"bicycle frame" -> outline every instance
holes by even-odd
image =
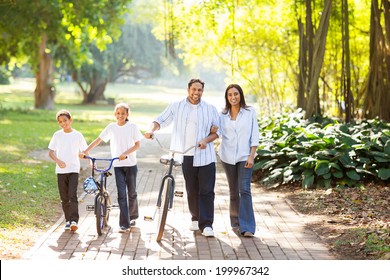
[[[183,155],[192,149],[196,146],[192,146],[187,149],[183,152],[171,150],[168,149],[163,146],[157,137],[154,137],[154,138],[162,149],[167,152],[171,154],[170,158],[166,159],[160,158],[160,163],[164,164],[168,167],[165,175],[162,179],[162,182],[160,187],[159,194],[157,202],[157,207],[161,207],[161,196],[163,189],[164,184],[166,179],[171,178],[172,182],[171,198],[169,202],[169,209],[172,209],[173,205],[173,197],[175,186],[175,179],[172,173],[173,173],[173,167],[176,166],[181,166],[181,163],[177,161],[174,158],[176,153],[177,154],[183,154]]]
[[[173,175],[173,168],[176,166],[181,166],[181,162],[175,161],[175,154],[184,154],[196,147],[194,146],[189,148],[182,152],[178,151],[170,150],[164,147],[160,142],[157,137],[153,137],[157,142],[162,149],[172,155],[168,158],[160,157],[160,163],[166,165],[167,169],[165,174],[162,179],[157,200],[156,207],[153,217],[149,217],[145,216],[144,219],[149,221],[153,221],[157,213],[159,213],[159,218],[157,224],[157,242],[160,242],[163,235],[165,225],[168,211],[173,208],[173,204],[174,196],[183,196],[183,192],[175,192],[175,179]]]

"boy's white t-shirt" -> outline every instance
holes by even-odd
[[[72,132],[67,133],[62,130],[56,131],[53,135],[48,147],[51,150],[53,150],[58,158],[66,163],[66,168],[61,168],[56,164],[56,174],[75,173],[80,173],[80,164],[79,153],[85,150],[88,146],[85,139],[81,133],[73,129]]]
[[[111,141],[110,142],[111,156],[114,158],[119,156],[124,152],[134,146],[136,142],[140,141],[143,137],[137,125],[133,123],[127,122],[122,126],[120,126],[116,123],[111,123],[100,133],[99,137],[105,142]],[[116,167],[129,166],[133,166],[137,164],[136,151],[128,155],[127,159],[119,161],[118,160],[114,161],[113,166]]]

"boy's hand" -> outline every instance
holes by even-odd
[[[61,168],[65,168],[66,167],[66,163],[60,160],[57,162],[57,165]]]

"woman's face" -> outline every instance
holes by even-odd
[[[231,106],[239,106],[240,104],[240,94],[238,90],[234,87],[233,87],[229,89],[227,93],[227,98]]]

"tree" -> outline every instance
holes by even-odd
[[[300,21],[298,21],[298,28],[300,31],[300,53],[298,62],[300,71],[299,78],[298,105],[302,107],[306,112],[306,119],[314,115],[320,115],[321,111],[318,84],[324,59],[326,40],[329,24],[332,1],[330,0],[325,0],[324,7],[321,17],[320,23],[314,37],[312,19],[312,7],[311,9],[312,0],[306,0],[306,35],[302,31],[302,27]]]
[[[117,81],[120,77],[133,77],[137,79],[141,79],[151,77],[155,77],[159,75],[163,67],[161,59],[163,55],[163,45],[152,35],[150,26],[143,24],[132,23],[128,15],[126,24],[122,26],[120,38],[107,46],[106,50],[102,51],[93,46],[90,46],[91,54],[91,63],[86,62],[81,67],[72,69],[73,78],[79,86],[83,96],[83,104],[94,103],[97,101],[105,99],[104,95],[104,91],[108,83]]]
[[[378,117],[383,120],[390,121],[390,95],[389,97],[390,89],[390,4],[389,0],[382,0],[380,7],[378,0],[372,0],[371,5],[370,43],[370,55],[369,59],[370,65],[366,83],[363,88],[362,93],[364,101],[363,108],[363,114],[368,118]],[[384,23],[384,29],[382,26]]]
[[[348,0],[342,0],[342,17],[343,21],[342,28],[342,67],[341,88],[344,99],[345,109],[345,122],[351,122],[353,118],[353,96],[351,90],[351,72],[350,47],[349,43],[350,39],[349,34],[349,15]]]
[[[27,56],[34,70],[36,77],[35,102],[35,108],[50,109],[54,107],[54,66],[64,64],[80,65],[87,60],[90,53],[88,46],[93,45],[100,49],[104,48],[120,35],[119,28],[123,21],[122,14],[127,10],[126,6],[131,0],[119,0],[115,1],[107,0],[96,1],[92,0],[79,0],[69,1],[65,0],[15,1],[10,0],[5,2],[0,10],[0,32],[2,36],[0,40],[1,45],[0,52],[0,64],[8,63],[11,57]]]

